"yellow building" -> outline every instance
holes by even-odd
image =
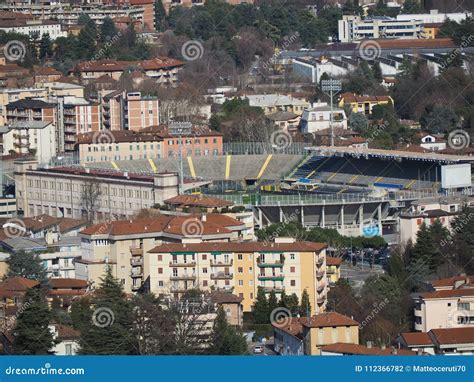
[[[321,243],[299,242],[277,239],[275,243],[259,242],[221,242],[175,243],[158,245],[143,257],[144,269],[154,270],[148,276],[150,291],[162,296],[171,295],[178,297],[188,289],[215,290],[229,291],[243,299],[242,303],[244,312],[251,312],[257,294],[258,288],[262,287],[267,294],[273,291],[279,296],[284,290],[287,295],[296,294],[300,299],[304,289],[308,292],[311,305],[311,313],[320,313],[325,311],[327,300],[327,290],[325,252],[326,245]]]
[[[378,105],[381,106],[385,106],[394,105],[393,99],[389,96],[376,96],[358,95],[351,93],[343,93],[338,104],[339,108],[350,108],[351,111],[355,113],[362,113],[366,115],[371,115],[373,107]]]
[[[326,259],[327,270],[326,270],[328,282],[329,286],[333,285],[339,281],[340,277],[340,270],[342,262],[342,258],[338,258],[327,256]]]
[[[354,344],[359,344],[359,323],[350,318],[335,312],[328,312],[309,317],[291,317],[283,322],[276,322],[272,323],[274,335],[274,350],[282,355],[321,355],[321,347],[337,343]]]
[[[429,39],[436,39],[441,27],[444,24],[440,23],[425,23],[427,24],[423,24],[422,35],[421,33],[422,38]]]

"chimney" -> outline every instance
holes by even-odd
[[[386,349],[386,345],[384,344],[381,345],[381,350],[385,350]]]
[[[398,354],[398,350],[394,347],[392,347],[391,355],[392,354],[393,355],[397,355]]]
[[[421,348],[417,350],[417,355],[420,356],[424,353],[423,352]]]
[[[372,342],[371,341],[367,341],[366,346],[369,350],[370,349],[372,348]]]
[[[207,216],[206,215],[202,215],[201,220],[202,222],[206,222],[207,220]]]

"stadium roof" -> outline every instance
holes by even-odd
[[[324,146],[322,147],[308,147],[307,150],[317,152],[322,155],[330,156],[338,154],[343,154],[360,157],[365,156],[370,156],[376,158],[382,158],[397,159],[395,158],[418,160],[444,162],[474,162],[474,157],[460,155],[442,154],[434,152],[424,153],[395,150],[367,149],[352,147],[334,147]]]

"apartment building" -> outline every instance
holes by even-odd
[[[443,329],[433,329],[428,332],[415,332],[401,333],[397,340],[401,347],[420,353],[424,353],[432,355],[474,355],[474,328],[445,328]]]
[[[81,167],[40,168],[36,160],[15,160],[15,180],[18,212],[26,217],[38,215],[45,213],[52,216],[82,219],[93,212],[93,221],[100,221],[113,217],[126,218],[137,214],[140,210],[149,208],[166,200],[178,194],[178,175],[174,173],[157,173],[153,175],[143,175],[106,170],[92,170]],[[84,206],[84,187],[98,187],[100,196],[96,197],[94,211],[87,211]],[[193,181],[185,179],[184,184],[184,191],[207,184],[205,181]]]
[[[6,105],[13,102],[23,99],[31,98],[46,99],[48,95],[47,89],[43,88],[35,88],[6,88],[0,90],[0,125],[6,124]]]
[[[67,32],[62,27],[61,23],[50,19],[48,20],[40,20],[16,19],[14,20],[0,20],[0,31],[7,33],[14,33],[23,34],[31,37],[37,35],[41,39],[44,35],[48,34],[52,40],[54,40],[60,37],[67,37]]]
[[[123,61],[106,59],[102,60],[81,62],[71,73],[75,70],[79,71],[83,80],[88,81],[94,80],[106,74],[115,80],[119,80],[122,74],[131,67],[137,68],[143,72],[145,76],[155,80],[158,84],[172,84],[176,82],[179,69],[185,64],[181,61],[165,57],[158,57],[153,59],[138,61]]]
[[[293,97],[292,95],[276,94],[261,94],[257,95],[247,95],[239,98],[248,99],[250,106],[255,107],[259,107],[263,109],[266,116],[279,111],[295,113],[298,116],[302,114],[304,109],[310,106],[310,104],[306,99]]]
[[[336,312],[328,312],[308,317],[292,317],[282,324],[278,322],[272,323],[274,338],[274,350],[281,355],[321,355],[321,347],[336,343],[359,344],[359,323],[352,319]]]
[[[170,9],[176,6],[187,7],[197,6],[201,6],[205,4],[205,0],[164,0],[163,3],[166,12],[169,13]],[[237,5],[246,3],[247,4],[254,4],[255,0],[225,0],[226,3],[233,5]]]
[[[335,257],[327,256],[326,259],[326,263],[327,267],[326,271],[327,275],[328,285],[332,286],[334,285],[339,281],[341,272],[341,265],[344,259]]]
[[[393,106],[394,104],[393,99],[389,96],[383,96],[359,95],[351,93],[344,93],[340,96],[339,107],[341,108],[348,107],[352,112],[357,113],[362,113],[369,117],[372,113],[373,106]]]
[[[423,332],[428,332],[433,329],[452,328],[474,328],[474,288],[473,286],[474,276],[458,276],[452,278],[434,281],[432,284],[434,291],[423,293],[415,299],[415,330]]]
[[[0,11],[17,12],[29,15],[36,19],[43,20],[48,20],[55,19],[65,25],[69,26],[78,24],[78,20],[81,14],[86,14],[100,26],[106,17],[114,18],[119,17],[129,17],[140,22],[140,26],[144,27],[146,23],[150,24],[150,20],[145,18],[145,7],[138,5],[116,6],[87,3],[77,5],[71,4],[66,8],[60,3],[50,3],[8,2],[0,4]]]
[[[157,267],[153,267],[148,260],[150,250],[164,243],[199,240],[207,242],[225,242],[241,240],[247,227],[239,221],[224,215],[211,214],[200,217],[194,216],[169,216],[161,215],[151,218],[129,220],[114,220],[89,227],[81,232],[83,256],[81,260],[76,261],[76,277],[97,283],[107,267],[111,268],[113,275],[121,281],[127,292],[134,292],[140,290],[159,291],[155,278],[157,274]],[[170,257],[167,263],[171,263]]]
[[[344,109],[335,107],[331,111],[331,107],[326,104],[328,103],[318,103],[309,108],[304,110],[300,122],[300,128],[302,133],[312,133],[331,128],[331,114],[332,116],[333,127],[339,129],[347,129],[348,119]]]
[[[343,15],[342,20],[338,20],[338,37],[341,42],[352,42],[367,39],[389,38],[394,39],[407,39],[420,38],[423,30],[423,25],[422,21],[411,18],[407,20],[400,20],[384,16],[363,18],[353,15]]]
[[[326,245],[321,243],[297,242],[291,239],[279,238],[275,243],[253,242],[211,242],[177,243],[158,245],[141,258],[137,257],[137,261],[142,261],[149,283],[150,290],[158,295],[171,295],[178,297],[188,289],[197,288],[204,290],[227,290],[242,298],[244,312],[251,311],[256,297],[258,288],[262,287],[266,293],[275,292],[278,296],[284,289],[287,294],[295,294],[300,297],[305,289],[309,293],[311,305],[311,314],[325,312],[327,300],[327,292],[325,251]]]
[[[415,201],[407,210],[402,212],[399,217],[400,237],[401,243],[407,243],[410,239],[412,243],[416,243],[418,230],[423,223],[428,226],[430,226],[438,219],[445,228],[450,229],[451,221],[458,215],[462,208],[464,203],[462,200],[449,197],[441,201],[425,199],[422,201]]]
[[[143,95],[139,92],[126,92],[119,90],[113,91],[101,91],[99,103],[100,102],[102,114],[102,125],[105,129],[112,130],[127,130],[138,131],[150,126],[159,125],[159,101],[157,97],[147,96]]]
[[[136,132],[132,130],[116,131],[103,130],[99,133],[91,133],[79,135],[77,145],[81,163],[105,161],[149,159],[156,159],[174,157],[178,157],[181,149],[182,155],[187,157],[219,155],[223,154],[223,137],[221,133],[212,131],[207,127],[194,126],[193,133],[179,137],[170,134],[167,126],[151,126]]]

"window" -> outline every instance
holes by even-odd
[[[208,273],[207,268],[203,268],[203,274],[207,274]]]
[[[244,294],[243,293],[239,293],[239,297],[242,298],[244,298]]]
[[[291,260],[295,260],[295,255],[294,254],[290,254],[290,258]]]
[[[242,254],[238,254],[238,260],[243,260],[243,255]]]
[[[173,274],[173,277],[177,277],[178,275],[178,269],[177,268],[173,268],[173,272],[172,270]]]
[[[290,267],[290,271],[291,273],[295,273],[295,267]]]
[[[203,286],[206,287],[208,286],[208,281],[206,280],[203,281]]]
[[[162,261],[163,259],[163,255],[158,255],[158,261]]]
[[[290,285],[294,287],[295,285],[296,287],[296,281],[295,280],[291,280],[290,283]]]
[[[163,287],[164,286],[164,282],[163,281],[159,281],[158,284],[159,287]]]
[[[72,355],[72,344],[67,344],[66,343],[65,348],[66,355]]]
[[[163,268],[158,268],[158,274],[163,274]]]
[[[202,255],[202,260],[207,260],[207,255],[205,254]]]
[[[238,273],[243,273],[243,267],[238,267]]]
[[[465,310],[469,311],[470,309],[470,303],[467,302],[467,303],[458,302],[457,306],[458,308],[458,310]]]
[[[238,280],[238,284],[239,286],[243,286],[243,280]]]

